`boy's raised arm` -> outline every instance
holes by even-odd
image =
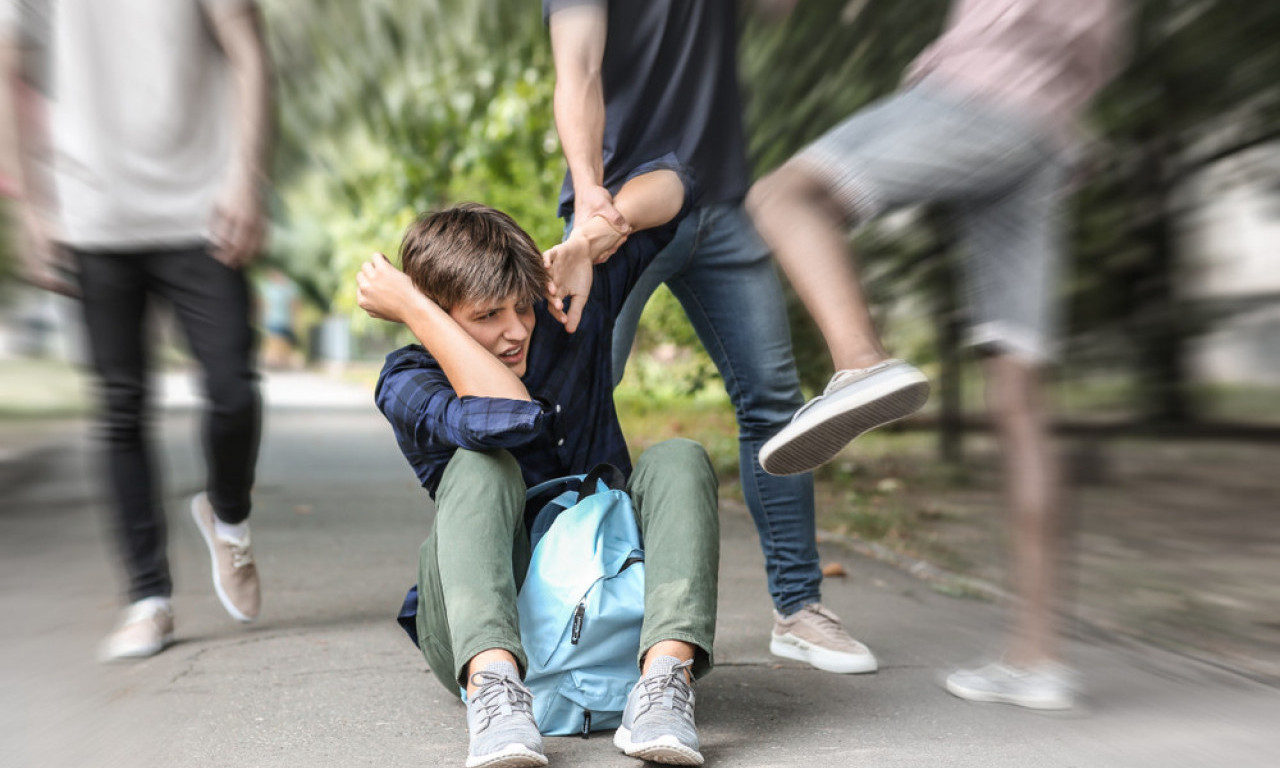
[[[571,333],[575,332],[593,283],[593,266],[608,259],[625,238],[602,217],[594,216],[578,223],[567,240],[544,253],[544,262],[552,279],[548,297],[548,309]],[[625,183],[615,197],[616,206],[638,232],[665,224],[679,213],[684,203],[685,187],[678,174],[673,170],[661,169],[636,176]],[[570,299],[568,309],[563,308],[566,301]]]
[[[520,378],[493,354],[478,343],[442,308],[416,288],[408,276],[394,266],[381,253],[374,253],[357,276],[357,300],[359,306],[375,318],[406,324],[441,367],[458,397],[474,396],[528,401],[532,399]]]

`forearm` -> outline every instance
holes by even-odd
[[[615,196],[615,205],[637,231],[665,225],[679,213],[684,204],[684,186],[678,174],[670,170],[656,170],[633,178],[627,181]]]
[[[495,356],[478,343],[437,304],[424,296],[417,293],[401,314],[410,330],[440,365],[458,397],[472,396],[531,401],[529,393],[518,376]]]
[[[48,139],[36,129],[44,123],[29,112],[44,107],[33,94],[25,90],[21,65],[22,45],[11,37],[0,44],[0,144],[0,173],[7,184],[7,192],[29,211],[44,215],[52,212],[52,182],[48,177],[38,159]]]
[[[16,88],[19,76],[20,47],[9,35],[0,40],[0,175],[8,187],[9,193],[18,198],[24,197],[22,158]]]
[[[255,188],[265,182],[272,135],[270,113],[271,83],[270,64],[263,37],[260,15],[254,3],[224,11],[212,19],[215,33],[229,61],[233,82],[237,141],[230,178],[232,184]]]
[[[607,11],[603,5],[581,5],[554,12],[550,20],[550,32],[556,79],[553,107],[556,125],[575,192],[603,184],[603,141],[605,122],[605,107],[602,79],[602,67],[607,31]]]
[[[597,73],[593,76],[580,75],[570,80],[559,76],[555,89],[554,110],[557,129],[573,186],[576,191],[603,185],[603,164],[602,149],[605,115],[602,87]]]

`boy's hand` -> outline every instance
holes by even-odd
[[[390,263],[382,253],[374,253],[357,274],[357,304],[373,318],[403,323],[407,309],[416,298],[420,296],[409,277]]]
[[[590,244],[586,237],[575,231],[569,239],[545,252],[543,258],[551,279],[547,287],[548,309],[555,318],[564,325],[567,332],[574,333],[578,326],[594,280],[593,261]],[[568,311],[563,307],[568,300]]]

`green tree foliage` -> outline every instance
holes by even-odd
[[[545,248],[560,237],[554,198],[563,171],[552,120],[553,75],[547,34],[536,3],[526,0],[264,0],[272,49],[279,71],[278,218],[282,224],[272,256],[312,294],[350,312],[353,274],[370,250],[394,251],[401,231],[417,212],[466,199],[479,199],[511,211]],[[1139,370],[1153,418],[1174,419],[1188,416],[1183,358],[1187,339],[1210,319],[1194,314],[1176,292],[1178,225],[1187,212],[1184,185],[1208,165],[1277,138],[1280,4],[1203,0],[1134,0],[1130,64],[1098,101],[1092,120],[1096,138],[1076,202],[1070,299],[1077,361],[1120,361]],[[907,64],[940,30],[950,0],[806,0],[782,21],[744,14],[739,51],[751,158],[758,173],[771,169],[844,117],[896,88]],[[934,354],[928,341],[952,310],[953,280],[938,258],[952,239],[936,217],[923,216],[903,225],[866,229],[858,235],[862,277],[877,309],[896,307],[928,332],[902,340],[905,323],[887,329],[896,350],[924,361]],[[660,291],[643,323],[641,341],[692,344],[692,333],[670,294]],[[813,387],[825,379],[829,366],[824,346],[801,307],[794,306],[793,329],[802,377]]]
[[[373,249],[393,254],[403,229],[418,213],[465,200],[480,200],[510,212],[545,248],[559,239],[560,226],[555,217],[555,198],[562,171],[551,113],[552,83],[549,46],[537,4],[515,0],[330,0],[303,4],[278,0],[266,3],[272,49],[279,74],[279,189],[285,226],[274,255],[296,280],[314,285],[316,295],[331,297],[336,308],[350,310],[354,305],[353,274]]]

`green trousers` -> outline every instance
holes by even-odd
[[[436,493],[436,514],[433,530],[420,549],[417,627],[421,650],[435,675],[455,696],[465,684],[466,666],[472,657],[488,649],[504,649],[516,657],[523,674],[528,662],[520,643],[516,599],[531,555],[523,518],[526,489],[516,460],[506,451],[482,452],[459,450],[448,465]],[[639,458],[628,487],[645,545],[645,613],[637,664],[646,650],[661,640],[687,641],[697,649],[693,670],[696,678],[711,670],[717,603],[719,540],[717,481],[710,461],[700,444],[679,437],[651,447]]]

